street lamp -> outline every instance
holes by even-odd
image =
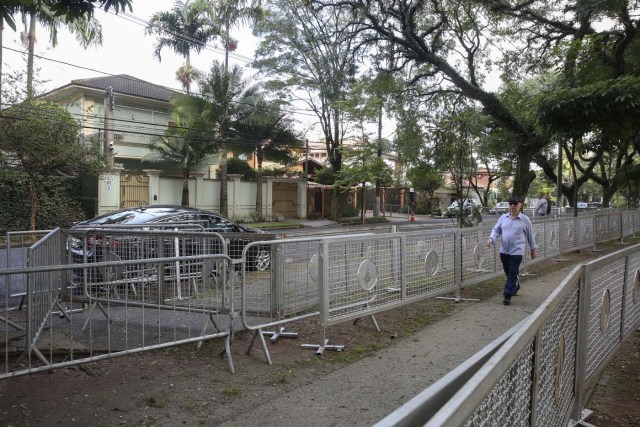
[[[306,139],[306,133],[307,135],[308,131],[315,127],[317,123],[312,123],[312,124],[308,126],[306,130],[304,131],[300,137],[301,139],[305,137],[305,159],[304,170],[305,176],[308,180],[308,171],[309,149],[309,142],[307,137]]]

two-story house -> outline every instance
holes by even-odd
[[[148,161],[149,147],[172,124],[170,99],[178,93],[167,88],[126,75],[116,75],[103,77],[73,80],[68,84],[47,93],[40,97],[62,104],[79,120],[82,130],[82,136],[87,143],[98,143],[113,156],[113,169],[101,177],[96,189],[97,209],[98,214],[142,204],[180,204],[182,189],[181,171],[172,165]],[[304,217],[306,213],[306,186],[300,182],[277,183],[275,192],[273,181],[266,177],[263,184],[263,197],[264,215],[279,213],[286,217]],[[190,205],[219,212],[220,183],[215,174],[219,160],[214,159],[211,164],[193,172],[189,183]],[[256,183],[240,182],[240,176],[230,175],[228,186],[229,217],[236,218],[248,215],[255,209]]]

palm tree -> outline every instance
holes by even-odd
[[[234,136],[236,151],[252,152],[256,155],[257,172],[256,213],[259,219],[263,217],[262,194],[262,164],[265,159],[283,164],[289,163],[294,159],[291,154],[294,149],[302,148],[302,141],[292,128],[292,123],[279,109],[277,105],[264,102],[260,102],[254,107],[255,113],[247,119],[234,125]]]
[[[228,215],[227,172],[227,158],[229,145],[233,146],[234,141],[230,139],[230,133],[236,123],[246,120],[253,115],[255,108],[250,107],[257,105],[261,98],[258,87],[251,85],[249,81],[243,79],[242,72],[240,66],[234,66],[230,71],[226,71],[223,64],[213,62],[209,75],[199,81],[201,95],[206,102],[202,115],[207,120],[219,143],[220,153],[220,175],[221,179],[220,198],[220,210],[223,215]]]
[[[223,40],[223,45],[225,52],[224,69],[228,71],[228,62],[229,50],[233,51],[237,45],[230,37],[230,28],[235,25],[244,24],[254,22],[262,17],[263,12],[260,6],[260,0],[209,0],[204,2],[207,4],[207,11],[210,16],[213,23],[218,30],[218,34]]]
[[[172,119],[176,125],[168,128],[164,136],[158,138],[150,147],[151,153],[145,156],[144,160],[169,163],[180,168],[182,174],[183,182],[181,206],[189,206],[189,181],[192,171],[201,167],[209,162],[218,149],[216,141],[211,138],[211,132],[208,128],[200,113],[205,108],[205,101],[201,98],[189,95],[180,95],[171,100],[173,108]]]
[[[83,48],[87,48],[93,45],[97,46],[102,45],[102,28],[100,23],[92,16],[82,16],[67,23],[64,21],[64,17],[56,16],[54,11],[45,3],[41,3],[39,6],[33,5],[19,7],[22,14],[22,20],[25,27],[24,38],[28,46],[27,69],[27,99],[31,99],[33,95],[34,59],[34,55],[36,36],[36,24],[38,23],[49,30],[49,38],[50,42],[53,47],[57,46],[57,40],[58,30],[61,25],[65,24],[70,32],[76,36],[76,38]]]
[[[198,72],[190,64],[190,54],[192,50],[198,53],[205,47],[207,42],[213,35],[214,31],[205,13],[205,4],[202,0],[176,1],[172,10],[164,12],[157,12],[152,15],[146,28],[146,34],[159,36],[154,49],[154,55],[161,62],[161,52],[164,47],[168,47],[185,58],[185,64],[176,73],[177,80],[181,83],[186,92],[190,93],[190,83],[198,77]]]

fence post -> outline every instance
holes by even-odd
[[[535,336],[533,360],[533,381],[531,397],[531,412],[530,425],[534,426],[538,425],[538,397],[540,390],[540,382],[542,359],[541,352],[542,354],[542,342],[543,328],[539,328]]]
[[[328,243],[324,240],[320,243],[319,252],[319,277],[318,281],[319,289],[320,318],[321,334],[321,345],[326,345],[326,327],[329,317],[329,290],[328,251]]]
[[[454,282],[456,290],[455,299],[456,303],[460,300],[461,294],[462,272],[462,237],[461,228],[455,228],[454,253]]]
[[[272,295],[270,308],[272,317],[277,317],[280,321],[284,297],[282,287],[285,283],[284,258],[281,253],[282,249],[282,245],[273,245],[271,248],[271,266],[272,270],[271,279],[271,291]]]
[[[581,419],[585,403],[586,393],[584,389],[585,385],[586,360],[587,352],[588,321],[590,300],[590,291],[591,273],[588,265],[583,265],[580,277],[580,288],[578,314],[576,355],[575,378],[575,392],[576,398],[574,407],[572,413],[572,419],[577,420]]]
[[[406,251],[407,247],[406,236],[402,236],[400,239],[400,256],[399,260],[400,264],[400,280],[401,300],[406,302],[406,268],[407,268],[405,260],[406,260]]]
[[[597,250],[597,216],[594,212],[593,218],[592,229],[593,238],[592,252],[596,252]]]

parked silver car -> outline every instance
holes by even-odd
[[[498,202],[494,207],[489,210],[489,214],[494,214],[501,215],[508,212],[509,208],[508,202]]]

